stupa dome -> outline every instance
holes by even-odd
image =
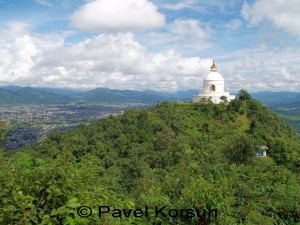
[[[210,80],[215,81],[224,81],[224,79],[220,73],[216,72],[211,72],[208,74],[207,75],[204,80],[206,81]]]
[[[210,98],[213,103],[217,103],[217,104],[223,101],[224,100],[220,98],[224,96],[227,98],[227,101],[231,101],[236,97],[233,95],[229,95],[229,92],[225,92],[224,89],[224,79],[221,74],[217,72],[217,65],[216,67],[214,60],[213,63],[211,67],[210,73],[208,73],[204,80],[203,85],[203,92],[199,92],[199,94],[194,96],[192,101],[195,102],[201,102],[203,98],[205,99]]]

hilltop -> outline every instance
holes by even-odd
[[[13,203],[11,212],[17,220],[42,222],[84,224],[214,224],[230,225],[242,223],[247,224],[271,224],[284,221],[289,224],[296,224],[300,209],[299,171],[300,167],[300,139],[293,129],[274,113],[253,98],[242,89],[236,99],[227,104],[212,104],[209,100],[204,103],[175,103],[165,102],[148,109],[129,109],[120,116],[110,116],[86,126],[82,125],[73,131],[51,133],[45,140],[32,147],[26,147],[17,152],[12,152],[1,158],[0,177],[1,187],[5,187],[0,198]],[[150,216],[116,218],[108,213],[100,219],[97,213],[97,206],[106,206],[119,209],[144,209],[148,205]],[[172,217],[167,211],[172,209],[195,209],[202,210],[215,209],[219,212],[217,218],[198,218],[187,213]],[[89,206],[93,212],[90,218],[81,218],[77,215],[79,206]],[[255,156],[262,145],[266,145],[269,149],[267,157],[263,158]],[[153,216],[155,206],[161,207],[166,206],[165,215]],[[3,224],[13,223],[10,214],[4,214]],[[0,212],[7,210],[6,206],[0,206]]]
[[[65,104],[117,104],[138,103],[155,105],[157,102],[170,101],[174,102],[191,101],[192,96],[198,94],[199,91],[195,90],[180,91],[174,92],[162,92],[150,90],[141,91],[125,90],[118,90],[106,88],[98,88],[90,90],[65,89],[57,88],[29,87],[11,86],[0,87],[0,105],[4,106],[5,105],[9,106],[13,105],[17,106],[22,105],[42,105]],[[269,92],[264,91],[251,94],[253,98],[258,100],[282,117],[285,121],[296,130],[296,132],[300,133],[300,109],[299,100],[300,93],[290,92]]]

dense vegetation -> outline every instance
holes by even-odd
[[[275,112],[281,117],[283,118],[285,122],[291,126],[299,135],[300,133],[300,95],[299,93],[289,92],[260,92],[258,93],[254,93],[253,92],[252,97],[259,100],[260,101],[264,104],[268,106],[268,108]]]
[[[246,91],[241,90],[237,99],[227,104],[213,104],[209,99],[198,104],[164,102],[157,106],[149,109],[132,109],[124,112],[123,116],[111,116],[93,123],[88,126],[81,125],[75,130],[62,133],[52,133],[42,142],[32,147],[26,147],[19,151],[0,154],[0,225],[13,224],[168,224],[218,224],[222,225],[249,224],[265,225],[272,224],[299,224],[300,204],[300,140],[298,135],[275,114],[254,100]],[[149,206],[149,217],[139,211],[127,217],[123,210],[122,217],[112,216],[112,209],[134,210],[141,209],[145,212],[145,206]],[[171,209],[196,209],[202,212],[201,216],[194,216],[186,211],[176,217],[176,211]],[[263,144],[269,147],[268,157],[257,157],[256,153]],[[77,213],[88,214],[88,209],[77,211],[83,206],[91,207],[93,213],[87,218],[81,218]],[[111,211],[100,216],[97,212],[99,206],[109,206]],[[204,211],[216,209],[217,217],[204,216]],[[159,208],[166,206],[164,210],[155,217],[155,206]]]
[[[300,107],[292,109],[288,110],[278,109],[276,111],[274,110],[279,116],[283,118],[286,123],[293,127],[294,130],[299,134],[300,134]]]

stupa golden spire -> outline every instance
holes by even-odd
[[[213,59],[213,65],[211,67],[211,71],[217,71],[217,66],[215,65],[215,61]]]

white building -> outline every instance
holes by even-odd
[[[235,97],[234,95],[229,95],[229,92],[224,92],[224,79],[221,74],[217,72],[217,67],[213,60],[213,64],[211,67],[210,73],[205,77],[203,85],[203,92],[199,92],[199,94],[194,96],[193,97],[192,101],[195,102],[200,102],[202,98],[211,98],[212,102],[217,104],[223,101],[219,98],[223,96],[227,97],[228,102],[236,98]]]

